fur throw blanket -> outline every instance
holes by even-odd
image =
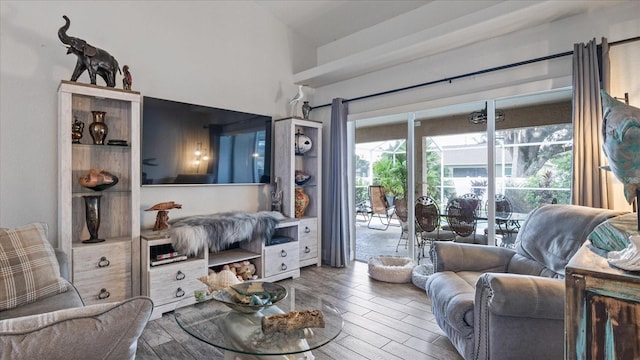
[[[226,249],[235,243],[243,241],[266,241],[270,240],[279,221],[285,218],[281,213],[273,211],[262,211],[260,212],[232,212],[193,216],[180,219],[171,224],[172,243],[176,252],[190,256],[195,255],[208,245],[210,252],[218,252]]]

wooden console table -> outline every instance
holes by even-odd
[[[623,271],[609,265],[606,259],[591,250],[587,241],[571,260],[566,269],[565,339],[565,359],[640,359],[640,273]]]

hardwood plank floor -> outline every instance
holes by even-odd
[[[343,331],[335,340],[312,352],[317,360],[387,360],[404,359],[419,360],[424,359],[457,360],[462,359],[435,322],[430,303],[424,291],[411,284],[395,284],[376,281],[368,278],[368,264],[361,262],[354,262],[350,267],[342,269],[325,266],[321,267],[310,266],[302,269],[300,278],[283,280],[280,284],[312,291],[332,302],[342,313],[345,323]],[[165,314],[159,319],[149,322],[138,343],[137,360],[176,359],[208,359],[221,360],[225,357],[221,351],[190,336],[177,325],[172,312]]]

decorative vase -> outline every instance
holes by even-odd
[[[297,132],[295,135],[295,155],[303,155],[310,150],[311,150],[312,146],[312,139],[302,133],[300,129],[299,128]]]
[[[81,139],[83,135],[84,123],[76,118],[74,118],[74,122],[72,125],[72,143],[76,144],[80,144],[80,139]]]
[[[104,121],[104,117],[106,113],[102,111],[91,111],[93,115],[93,122],[89,126],[89,132],[93,140],[94,144],[99,145],[104,145],[104,141],[108,133],[108,127]]]
[[[309,197],[304,191],[302,187],[295,187],[295,195],[294,199],[295,207],[295,218],[301,218],[304,214],[306,209],[309,204]]]
[[[311,110],[311,106],[310,106],[308,101],[304,101],[302,108],[303,119],[307,120],[309,119],[309,115]]]
[[[103,195],[93,195],[89,196],[83,196],[85,204],[85,217],[87,228],[90,234],[90,238],[81,242],[85,243],[96,243],[105,241],[104,239],[100,239],[98,235],[98,231],[100,226],[100,199]]]

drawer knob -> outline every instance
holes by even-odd
[[[102,256],[99,261],[98,263],[98,267],[100,268],[107,267],[110,265],[110,262],[106,257]]]
[[[281,257],[285,257],[287,256],[287,252],[285,250],[281,250]]]
[[[281,266],[281,270],[287,270],[287,268],[288,268],[286,264],[282,263]]]
[[[307,226],[305,226],[305,228],[304,232],[306,233],[310,233],[311,231],[309,227]]]
[[[184,272],[178,271],[175,278],[179,281],[185,279],[186,275],[183,273]]]
[[[310,249],[308,246],[305,246],[304,253],[310,253],[311,250]]]
[[[106,288],[102,288],[100,291],[100,292],[97,297],[99,300],[103,300],[109,298],[110,296],[110,292],[108,292]]]
[[[176,292],[175,296],[179,298],[179,297],[183,297],[185,294],[185,292],[179,287]]]

